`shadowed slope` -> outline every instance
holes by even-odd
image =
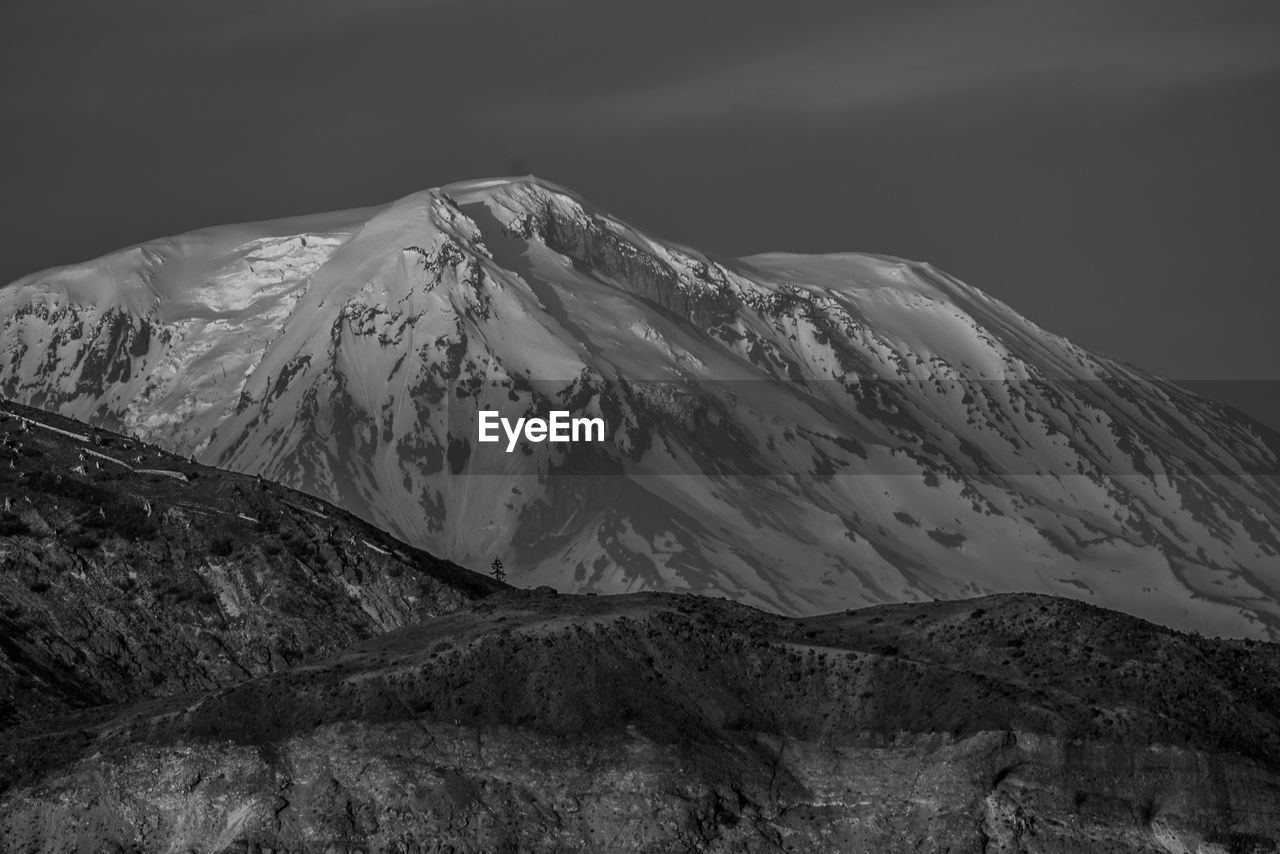
[[[129,438],[8,402],[0,405],[0,635],[0,727],[65,709],[223,686],[288,666],[306,656],[328,653],[374,633],[435,617],[504,586],[399,542],[341,510],[270,482],[209,468]]]

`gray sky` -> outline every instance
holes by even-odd
[[[1269,250],[1280,243],[1280,8],[1276,0],[940,0],[886,3],[556,0],[222,0],[11,1],[0,5],[0,223],[5,235],[0,280],[190,228],[383,202],[422,188],[461,179],[529,170],[575,189],[606,209],[658,235],[728,256],[765,251],[871,251],[927,260],[1008,302],[1038,323],[1083,344],[1180,380],[1280,380],[1280,292]],[[1280,401],[1266,382],[1203,385],[1280,424]]]

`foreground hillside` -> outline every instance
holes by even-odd
[[[136,436],[207,463],[264,477],[325,498],[416,546],[468,565],[487,566],[497,542],[515,582],[578,592],[668,591],[717,595],[793,616],[874,604],[1027,590],[1082,598],[1166,625],[1213,634],[1275,638],[1280,629],[1280,437],[1246,417],[1142,371],[1076,346],[931,265],[872,255],[761,255],[725,262],[645,234],[561,187],[527,178],[465,182],[410,195],[377,208],[273,222],[219,227],[149,242],[85,263],[37,273],[0,288],[0,390],[11,398]],[[606,441],[585,444],[524,443],[514,451],[479,441],[477,412],[534,418],[558,409],[605,420]]]
[[[586,597],[512,591],[485,598],[449,615],[361,642],[338,654],[215,691],[86,712],[9,731],[2,769],[8,788],[0,798],[0,849],[13,850],[528,852],[706,851],[1203,852],[1273,851],[1280,836],[1280,648],[1266,643],[1207,640],[1071,601],[1036,595],[1007,595],[944,603],[881,607],[806,619],[787,619],[718,600],[669,595]]]
[[[75,708],[227,686],[337,649],[380,632],[429,619],[503,586],[398,542],[343,511],[278,485],[202,466],[137,441],[11,403],[0,403],[0,727]]]

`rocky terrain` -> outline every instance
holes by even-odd
[[[1181,629],[1262,638],[1280,633],[1280,439],[1260,424],[1164,380],[1068,342],[929,264],[851,253],[816,256],[773,254],[724,261],[645,234],[561,187],[528,178],[467,182],[416,193],[377,208],[205,230],[147,242],[92,261],[37,273],[0,288],[0,390],[13,399],[138,437],[202,462],[268,478],[343,506],[405,541],[466,565],[486,566],[497,550],[520,585],[608,593],[654,590],[719,595],[792,616],[883,603],[1028,590],[1077,597]],[[512,417],[544,417],[554,408],[606,421],[607,441],[589,446],[525,442],[515,453],[477,441],[477,412],[485,408]]]
[[[7,850],[484,852],[635,851],[1274,852],[1280,833],[1280,648],[1268,643],[1203,639],[1069,600],[1029,594],[874,608],[805,619],[779,617],[718,599],[658,594],[600,597],[512,590],[473,601],[451,614],[360,642],[339,653],[212,691],[78,712],[7,731],[0,802],[0,848]]]
[[[0,404],[0,726],[41,719],[56,711],[229,686],[388,630],[442,615],[504,586],[407,546],[335,507],[263,480],[212,469],[127,438],[11,403]]]

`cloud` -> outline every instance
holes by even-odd
[[[559,104],[525,102],[505,105],[490,113],[495,121],[550,119],[625,127],[700,121],[737,113],[836,115],[862,109],[1017,83],[1032,77],[1065,83],[1101,97],[1140,94],[1228,77],[1278,72],[1280,65],[1276,23],[1254,13],[1261,7],[1235,2],[1234,11],[1252,14],[1201,15],[1200,7],[1170,0],[1158,4],[1081,2],[1053,5],[1025,0],[988,0],[914,8],[913,14],[893,14],[844,23],[802,42],[779,46],[759,43],[725,56],[720,67],[662,85],[635,87]]]

